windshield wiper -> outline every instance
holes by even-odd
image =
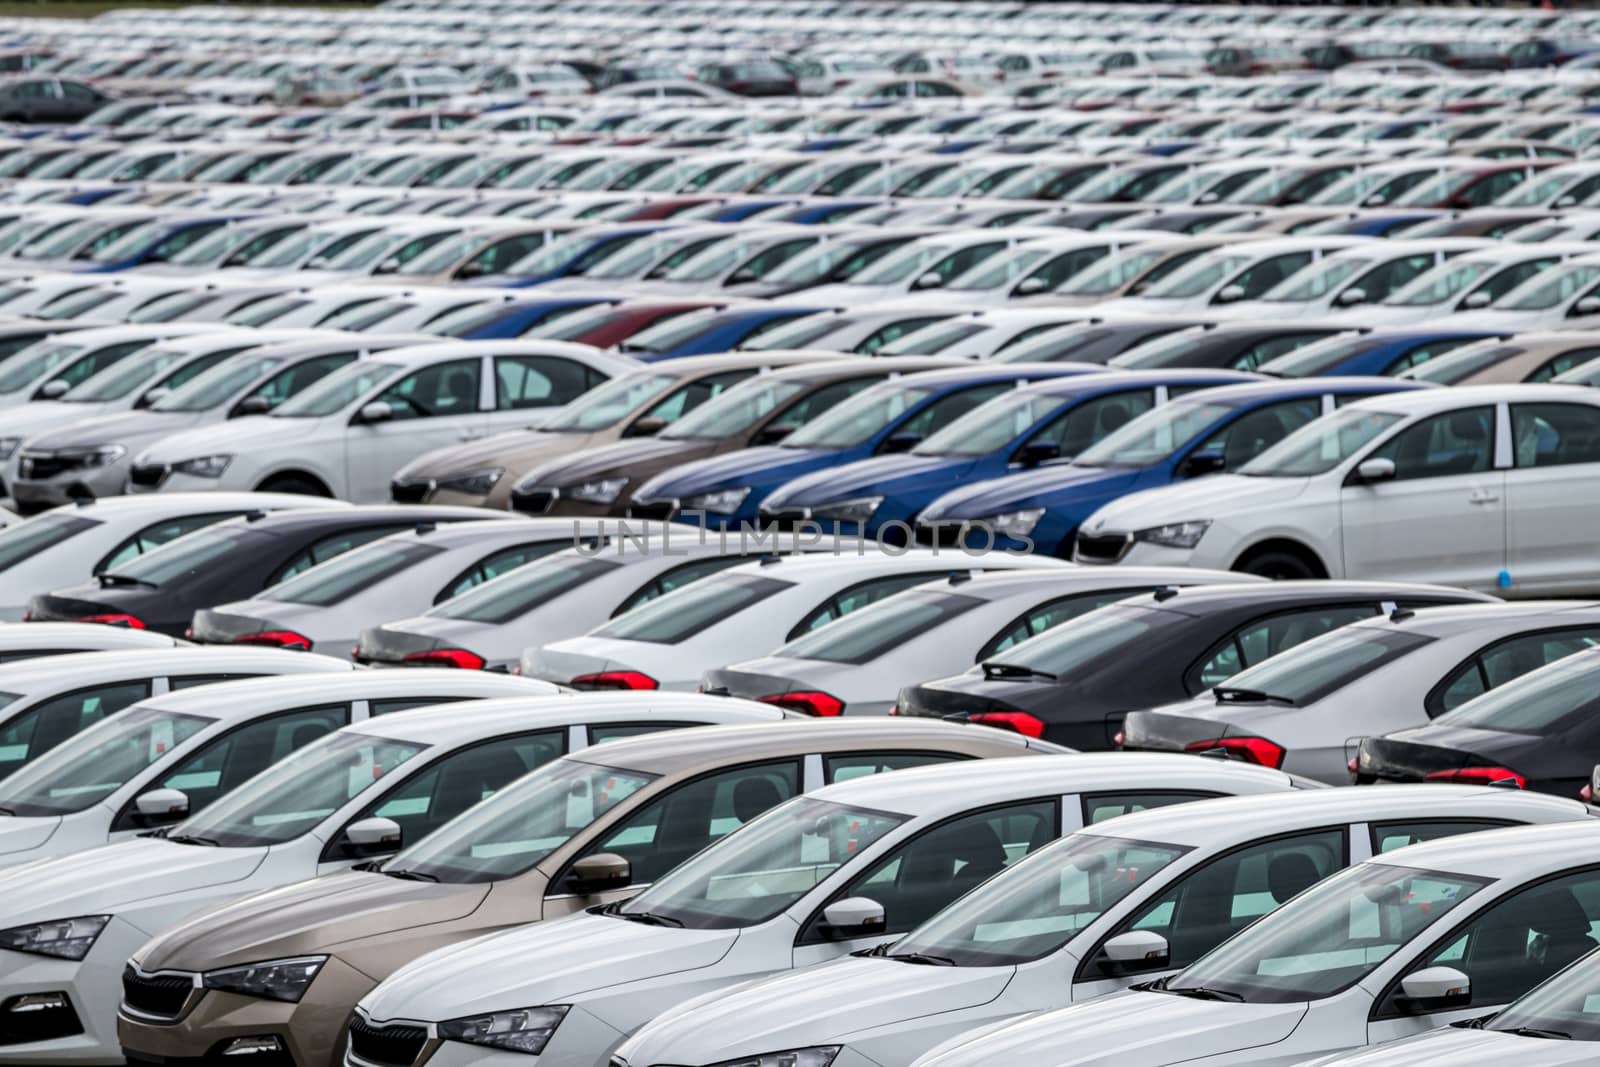
[[[436,876],[421,871],[406,869],[382,869],[380,873],[397,879],[437,883],[441,880]]]
[[[1032,668],[1022,664],[994,661],[986,661],[981,664],[986,680],[1032,678],[1055,680],[1057,676],[1055,674]]]
[[[626,920],[654,926],[664,926],[681,928],[685,925],[678,919],[667,916],[649,912],[627,912],[620,909],[609,913]]]
[[[159,588],[156,583],[129,575],[113,572],[102,572],[96,576],[103,588],[112,587],[137,587],[153,589]]]
[[[886,941],[867,949],[858,950],[850,953],[851,956],[864,958],[875,957],[885,957],[889,955],[889,951],[897,941]]]
[[[212,847],[219,847],[219,842],[213,839],[192,835],[168,834],[165,839],[175,843]]]
[[[951,967],[955,966],[955,962],[951,958],[917,952],[909,953],[886,953],[886,958],[892,959],[912,964]]]
[[[1224,686],[1217,686],[1211,691],[1220,702],[1235,702],[1278,703],[1296,707],[1296,702],[1288,697],[1268,693],[1262,690]]]
[[[1532,1027],[1519,1027],[1517,1028],[1495,1031],[1526,1037],[1547,1039],[1572,1040],[1571,1035],[1565,1032],[1551,1029]]]
[[[1174,995],[1202,1000],[1234,1002],[1244,1002],[1244,997],[1234,992],[1203,987],[1189,987],[1173,988],[1169,985],[1162,987],[1160,991]]]
[[[14,816],[15,813],[12,809],[0,807],[0,816]]]

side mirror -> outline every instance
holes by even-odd
[[[1226,286],[1214,297],[1214,303],[1225,304],[1239,301],[1246,296],[1246,291],[1243,286],[1235,284]]]
[[[1426,1013],[1467,1006],[1471,999],[1470,979],[1466,974],[1452,967],[1436,966],[1416,971],[1402,979],[1399,1005],[1403,1010],[1416,1014]]]
[[[1579,300],[1574,307],[1571,314],[1575,316],[1585,316],[1600,313],[1600,297],[1589,296]]]
[[[880,451],[885,454],[902,453],[907,452],[923,441],[923,435],[909,432],[891,434],[882,445]]]
[[[943,277],[935,272],[929,272],[919,277],[912,286],[913,290],[917,291],[940,288],[944,283]]]
[[[1167,938],[1153,931],[1133,930],[1109,939],[1104,945],[1098,964],[1101,971],[1112,976],[1123,976],[1163,969],[1170,966],[1170,950]]]
[[[1222,452],[1211,450],[1195,452],[1184,462],[1182,472],[1184,477],[1196,477],[1222,471],[1226,466],[1226,461]]]
[[[1038,440],[1028,442],[1019,449],[1014,460],[1020,465],[1026,468],[1037,467],[1043,463],[1060,457],[1060,445],[1053,441]]]
[[[1563,195],[1556,200],[1552,206],[1557,209],[1571,207],[1577,204],[1577,198],[1571,195]]]
[[[1214,192],[1206,192],[1199,196],[1196,201],[1196,205],[1205,205],[1219,202],[1220,198],[1218,194]]]
[[[1048,287],[1045,279],[1037,276],[1032,276],[1022,279],[1012,292],[1014,296],[1027,296],[1034,295],[1044,292]]]
[[[346,830],[340,845],[341,850],[349,857],[358,858],[399,851],[403,841],[403,832],[399,824],[388,818],[372,817],[352,823]]]
[[[1379,458],[1366,459],[1356,467],[1356,481],[1361,484],[1369,484],[1392,480],[1396,475],[1396,467],[1394,461],[1387,458]]]
[[[393,414],[393,410],[387,402],[381,401],[374,401],[363,406],[357,414],[357,422],[365,424],[381,423],[389,420]]]
[[[765,445],[778,443],[792,434],[796,427],[792,424],[768,426],[757,433],[751,442],[755,445]]]
[[[483,276],[486,272],[482,266],[475,263],[469,262],[458,268],[454,273],[455,280],[464,280],[476,278]]]
[[[271,404],[267,397],[259,393],[243,398],[235,407],[234,412],[235,416],[241,416],[265,414],[271,410]]]
[[[151,827],[177,822],[187,817],[190,811],[190,798],[181,790],[170,788],[158,788],[139,795],[134,802],[139,824]]]
[[[1363,201],[1363,206],[1370,207],[1377,207],[1382,206],[1388,203],[1388,198],[1384,195],[1380,193],[1371,195]]]
[[[758,280],[758,276],[753,270],[746,268],[741,268],[730,275],[725,283],[727,285],[733,285],[750,283]]]
[[[45,383],[37,392],[36,397],[43,399],[53,399],[58,398],[70,390],[69,384],[63,380],[57,379]]]
[[[1351,287],[1341,292],[1336,299],[1336,303],[1340,306],[1345,307],[1366,303],[1368,298],[1365,290],[1359,287]]]
[[[150,407],[171,393],[170,389],[163,387],[159,387],[149,391],[141,397],[137,405],[141,409]]]
[[[573,892],[586,895],[627,887],[632,883],[631,864],[626,858],[614,853],[598,853],[583,857],[575,861],[568,883]]]
[[[397,257],[391,257],[382,261],[374,271],[375,274],[383,274],[397,272],[402,265],[400,261]]]
[[[666,427],[667,423],[665,419],[657,416],[647,416],[637,420],[626,429],[624,436],[628,437],[643,436],[652,436]]]
[[[1460,303],[1459,307],[1464,310],[1482,308],[1488,306],[1491,302],[1491,294],[1483,290],[1479,290],[1466,295]]]
[[[882,905],[872,899],[864,897],[850,897],[832,903],[824,908],[822,930],[823,936],[836,940],[844,940],[883,932],[886,927],[885,913]]]

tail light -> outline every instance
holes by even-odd
[[[130,629],[143,630],[147,628],[141,619],[127,614],[99,614],[80,617],[73,621],[84,623],[91,623],[117,626]]]
[[[1030,714],[1019,711],[990,711],[973,713],[968,716],[969,722],[1011,730],[1027,737],[1038,739],[1042,737],[1045,725],[1041,720]]]
[[[1590,784],[1586,784],[1580,789],[1579,794],[1580,799],[1586,803],[1592,803],[1594,799],[1594,792]]]
[[[411,653],[403,657],[403,662],[417,665],[470,670],[483,670],[487,664],[484,658],[464,649],[439,649],[422,652]]]
[[[1347,770],[1350,776],[1352,784],[1359,784],[1359,757],[1352,757],[1347,763]]]
[[[795,692],[758,697],[759,702],[775,705],[816,717],[840,717],[844,708],[844,703],[831,695],[818,691],[799,691]]]
[[[1114,735],[1112,739],[1112,745],[1114,749],[1121,750],[1124,746],[1126,738],[1124,731],[1119,730]]]
[[[312,639],[292,631],[280,630],[278,631],[266,631],[238,636],[232,640],[232,644],[266,646],[301,651],[311,651]]]
[[[1501,767],[1468,767],[1455,770],[1434,772],[1426,775],[1424,780],[1522,789],[1526,788],[1526,778],[1507,768]]]
[[[1287,751],[1283,747],[1259,737],[1229,737],[1191,743],[1184,748],[1189,752],[1220,752],[1228,757],[1274,769],[1280,769]]]
[[[574,688],[589,689],[628,690],[657,690],[660,684],[653,678],[638,671],[607,671],[582,675],[572,678],[570,683]]]

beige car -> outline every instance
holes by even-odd
[[[771,351],[685,357],[654,364],[594,388],[572,402],[536,430],[512,431],[427,453],[397,471],[391,482],[391,496],[399,503],[454,503],[508,509],[513,487],[522,475],[539,465],[570,454],[593,449],[625,438],[651,436],[733,385],[767,368],[848,358],[837,353],[806,351]]]
[[[1490,338],[1457,348],[1404,372],[1400,377],[1428,381],[1443,385],[1509,384],[1523,382],[1569,381],[1558,376],[1585,366],[1600,355],[1600,344],[1592,333],[1584,331],[1540,331],[1520,334],[1510,338]],[[1587,368],[1579,384],[1588,384],[1593,376],[1593,368]],[[1439,324],[1448,327],[1448,316]]]
[[[707,845],[782,801],[823,785],[885,771],[956,760],[1066,751],[1017,734],[947,722],[883,719],[798,721],[682,730],[615,741],[560,759],[518,780],[374,870],[349,872],[259,893],[194,917],[139,949],[132,962],[142,973],[193,983],[199,990],[175,1017],[156,1017],[122,1004],[117,1033],[130,1063],[207,1062],[219,1056],[271,1053],[269,1060],[315,1067],[335,1062],[347,1020],[360,998],[396,969],[427,952],[499,929],[554,918],[627,897]],[[261,968],[263,990],[316,962],[314,978],[255,996],[211,988],[218,972],[277,961],[282,973],[274,980]]]

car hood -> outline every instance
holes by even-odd
[[[63,429],[45,433],[28,441],[28,448],[42,451],[121,444],[138,447],[192,425],[192,417],[183,413],[161,413],[149,411],[132,411],[79,421]]]
[[[4,429],[5,436],[16,436],[25,439],[50,431],[56,427],[73,423],[81,419],[98,417],[107,413],[108,405],[104,403],[67,403],[59,401],[35,400],[7,414]]]
[[[10,854],[26,852],[42,847],[54,834],[62,822],[62,816],[32,817],[13,817],[0,817],[0,863],[6,862],[4,857]]]
[[[925,456],[898,454],[870,458],[801,476],[777,489],[765,502],[768,507],[802,507],[844,499],[871,490],[902,491],[916,487],[917,483],[940,484],[957,479],[975,464],[976,460],[966,457]]]
[[[254,447],[281,445],[286,436],[293,437],[309,431],[321,419],[282,419],[269,416],[246,416],[163,436],[139,459],[151,462],[174,462],[217,453],[235,454],[248,451]]]
[[[1058,1010],[1030,1016],[965,1043],[949,1043],[919,1062],[919,1067],[970,1067],[1024,1063],[1053,1067],[1157,1067],[1238,1052],[1279,1042],[1291,1034],[1307,1010],[1304,1003],[1266,1004],[1227,1003],[1151,993],[1122,993]],[[1052,1050],[1042,1058],[1039,1050]]]
[[[1586,1041],[1569,1041],[1528,1038],[1495,1031],[1446,1027],[1423,1034],[1333,1056],[1308,1061],[1301,1067],[1321,1067],[1335,1063],[1340,1067],[1503,1067],[1508,1063],[1520,1067],[1576,1067],[1593,1062],[1593,1043]]]
[[[630,475],[640,464],[658,468],[673,464],[678,458],[694,460],[721,442],[689,439],[677,440],[654,437],[640,437],[620,440],[564,454],[528,468],[518,481],[519,485],[547,487],[565,487],[608,475]]]
[[[561,433],[524,430],[515,430],[430,452],[395,473],[396,480],[434,477],[491,467],[500,467],[519,473],[537,464],[612,438],[589,433]]]
[[[1220,474],[1153,488],[1109,502],[1084,523],[1083,533],[1098,533],[1105,529],[1120,531],[1143,528],[1159,522],[1214,518],[1219,509],[1232,513],[1273,506],[1293,500],[1304,492],[1307,482],[1304,478],[1272,478]]]
[[[361,1002],[369,1017],[379,1022],[404,1018],[442,1020],[482,1011],[542,1004],[568,1003],[589,991],[712,966],[724,957],[738,939],[739,930],[699,930],[649,926],[614,918],[584,914],[556,922],[537,924],[479,938],[428,955],[400,969]]]
[[[648,480],[635,491],[634,496],[651,500],[664,496],[680,497],[704,492],[717,487],[749,484],[753,480],[771,483],[808,470],[834,453],[826,450],[764,446],[755,446],[681,464]]]
[[[1075,498],[1091,500],[1105,496],[1114,497],[1137,483],[1144,469],[1078,467],[1070,464],[1038,469],[986,480],[944,494],[926,508],[921,518],[979,518],[1011,510],[1033,506],[1053,506]]]
[[[1015,973],[1013,967],[965,968],[918,966],[881,959],[846,959],[739,985],[662,1014],[617,1052],[630,1063],[710,1063],[741,1058],[766,1049],[841,1043],[857,1033],[934,1014],[975,1007],[996,999]]]
[[[37,922],[70,916],[113,913],[156,897],[191,892],[244,879],[258,868],[269,851],[265,848],[223,848],[178,844],[158,838],[138,838],[59,857],[38,860],[0,872],[0,899],[5,899],[7,923]]]
[[[138,953],[143,968],[195,970],[335,949],[341,944],[429,924],[453,921],[469,915],[482,903],[490,888],[489,884],[451,885],[401,880],[370,872],[345,872],[256,893],[202,913],[153,939]]]

